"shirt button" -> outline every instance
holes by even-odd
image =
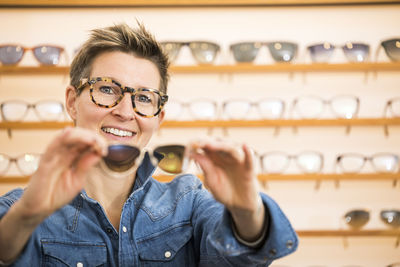
[[[76,266],[79,267],[83,267],[83,263],[79,262],[78,262]]]
[[[111,228],[108,228],[106,229],[107,233],[110,233],[108,234],[112,233],[112,229]]]
[[[286,243],[286,247],[289,249],[291,249],[293,246],[293,241],[292,240],[288,240]]]
[[[127,231],[127,229],[124,225],[122,229],[125,234]]]
[[[170,258],[171,256],[171,252],[170,251],[166,251],[164,255],[165,255],[166,258]]]
[[[277,253],[276,249],[271,249],[269,252],[270,256],[275,256]]]

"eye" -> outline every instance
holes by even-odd
[[[152,103],[152,99],[147,95],[141,94],[139,95],[137,95],[136,99],[137,97],[137,100],[141,103]]]
[[[100,87],[99,86],[99,90],[101,93],[108,94],[115,94],[115,93],[114,89],[110,86],[106,86],[104,85]]]

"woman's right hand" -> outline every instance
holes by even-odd
[[[88,170],[98,162],[101,158],[107,154],[107,143],[103,138],[94,132],[83,128],[72,128],[70,127],[63,130],[50,144],[42,156],[37,170],[31,177],[28,186],[23,195],[18,203],[18,208],[21,213],[28,221],[31,219],[33,224],[39,223],[45,218],[63,206],[67,204],[83,189],[85,182]]]

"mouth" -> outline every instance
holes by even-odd
[[[118,137],[131,137],[135,135],[136,135],[136,133],[131,131],[119,129],[111,127],[102,127],[101,130],[106,133]]]

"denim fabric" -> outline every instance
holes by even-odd
[[[134,188],[122,209],[119,232],[116,231],[107,218],[103,209],[98,202],[92,199],[83,191],[70,203],[50,216],[36,228],[19,258],[14,262],[12,266],[141,266],[219,266],[268,266],[273,260],[293,252],[298,247],[298,239],[288,220],[274,201],[263,193],[261,195],[269,216],[268,230],[264,245],[257,249],[245,246],[236,240],[231,229],[231,217],[223,205],[215,201],[211,194],[203,188],[201,183],[195,176],[187,174],[178,176],[171,183],[161,183],[151,178],[154,168],[146,156],[138,170]],[[4,216],[7,211],[23,194],[23,189],[15,189],[0,198],[0,217]]]

